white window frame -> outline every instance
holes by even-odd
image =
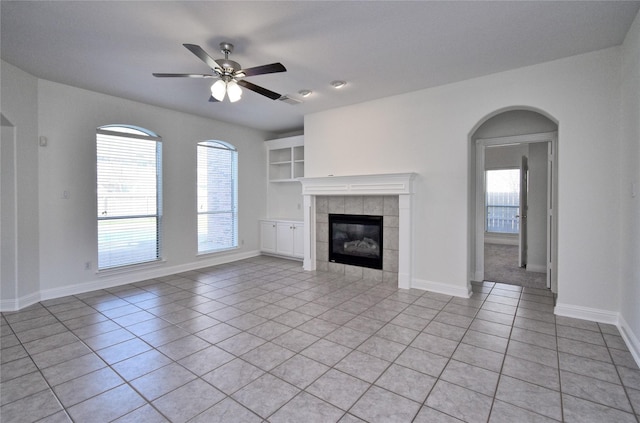
[[[105,271],[154,262],[161,261],[162,257],[162,139],[156,134],[146,129],[131,125],[115,124],[98,127],[96,131],[96,163],[97,181],[96,186],[98,271]],[[120,198],[117,206],[111,207],[107,199],[108,191],[100,187],[102,179],[110,177],[105,169],[105,175],[101,175],[100,164],[101,144],[115,141],[136,142],[154,142],[155,150],[155,161],[153,170],[155,174],[155,198],[151,210],[135,204],[137,199],[133,198],[128,203],[134,203],[134,207],[129,214],[124,199]],[[152,221],[153,225],[151,241],[155,245],[136,248],[137,245],[148,243],[149,234],[148,225],[145,231],[144,225],[134,228],[142,220]],[[126,222],[135,223],[128,228],[123,225],[119,228],[120,232],[113,232],[107,236],[107,225],[113,221],[115,225]],[[126,166],[121,171],[127,171]],[[147,150],[152,145],[147,145]],[[137,235],[134,230],[139,230]]]
[[[238,248],[238,151],[232,144],[217,140],[207,140],[198,142],[196,149],[197,175],[196,215],[197,237],[197,249],[198,255],[208,254]],[[201,153],[205,151],[213,151],[207,149],[213,149],[230,153],[227,173],[229,173],[227,183],[228,191],[217,191],[222,187],[210,184],[208,178],[212,176],[209,167],[214,165],[213,161],[206,162],[201,157]],[[230,216],[230,222],[223,235],[217,233],[218,225],[210,225],[210,219],[217,215],[221,216],[225,215]],[[223,204],[219,204],[212,209],[211,199],[218,196],[227,197]],[[201,167],[206,164],[206,168]],[[228,207],[217,208],[220,206]]]

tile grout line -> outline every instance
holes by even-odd
[[[513,332],[514,325],[520,300],[522,296],[522,288],[518,299],[518,304],[515,308],[509,331],[509,335],[507,339],[507,344],[506,344],[498,376],[491,403],[489,414],[487,417],[487,422],[489,422],[491,418],[496,400],[497,395],[501,380],[503,376],[504,363],[506,359],[509,347],[511,340],[511,336]],[[489,296],[495,288],[495,283],[490,291]]]
[[[69,418],[73,421],[70,414],[68,410],[69,409],[74,406],[90,400],[98,396],[113,390],[123,385],[126,385],[140,396],[146,403],[120,416],[118,416],[114,419],[117,419],[135,411],[147,405],[151,406],[154,409],[161,415],[169,420],[168,418],[149,401],[133,386],[131,385],[129,381],[122,377],[119,372],[114,369],[111,364],[106,361],[102,356],[97,353],[97,351],[90,347],[84,340],[79,338],[63,321],[59,320],[57,316],[53,315],[57,320],[84,345],[97,357],[104,363],[106,368],[108,368],[117,375],[123,382],[123,383],[101,392],[67,408],[67,407],[63,405],[65,412]],[[133,339],[139,339],[136,335],[128,331],[127,329],[106,316],[106,317],[115,324],[119,326],[123,329],[130,333],[136,338]],[[80,299],[75,296],[72,296],[92,308],[92,307]],[[95,370],[86,374],[90,374],[99,370]],[[60,401],[56,393],[56,397],[61,404],[63,404]],[[96,312],[102,314],[100,311],[96,310]],[[48,309],[48,307],[43,304],[44,307]],[[126,342],[127,341],[123,341],[119,343]],[[153,348],[150,344],[149,346]],[[136,355],[143,354],[141,353]],[[84,376],[83,375],[77,378]]]
[[[28,356],[28,357],[34,365],[40,375],[45,382],[49,390],[68,418],[71,419],[71,418],[66,408],[62,403],[48,380],[45,376],[42,370],[35,362],[31,354],[25,347],[24,344],[17,335],[12,326],[12,324],[5,319],[9,327],[14,335],[18,340],[20,346],[24,349]],[[42,391],[38,391],[26,397],[20,398],[13,401],[14,402],[24,399],[44,391],[47,389],[43,389]],[[53,416],[60,411],[57,411],[47,416],[43,416],[41,419]],[[47,308],[47,310],[52,316],[58,320],[56,316],[54,316]],[[25,375],[30,374],[36,372],[26,373]],[[4,404],[2,405],[12,404],[11,403]],[[18,377],[25,376],[22,375]]]
[[[419,407],[417,412],[413,419],[417,418],[421,411],[426,405],[428,399],[439,380],[440,381],[443,374],[449,363],[453,360],[453,356],[463,342],[464,337],[472,330],[471,326],[476,319],[483,321],[485,320],[477,317],[478,313],[483,309],[482,307],[487,303],[487,299],[496,287],[494,285],[478,307],[472,306],[476,309],[473,317],[467,315],[462,312],[459,313],[449,310],[444,309],[450,305],[454,305],[462,307],[466,305],[456,303],[454,297],[450,297],[444,304],[443,306],[438,309],[436,314],[429,318],[426,326],[420,330],[416,330],[416,333],[411,340],[404,340],[401,342],[396,341],[394,338],[381,335],[380,334],[383,328],[393,325],[392,321],[405,312],[406,309],[417,302],[421,298],[427,298],[426,292],[413,299],[411,303],[408,303],[391,298],[395,293],[390,290],[379,290],[375,292],[378,294],[385,293],[385,295],[378,298],[376,302],[371,304],[364,310],[358,313],[354,313],[354,317],[349,320],[350,321],[358,317],[365,317],[370,318],[372,317],[362,316],[362,314],[374,308],[384,301],[387,300],[395,301],[404,305],[404,306],[400,311],[391,307],[387,309],[381,306],[380,309],[392,311],[396,314],[391,318],[385,317],[379,321],[375,318],[373,319],[382,325],[371,333],[358,344],[353,347],[343,345],[342,343],[329,340],[325,338],[337,330],[346,327],[345,325],[348,321],[338,324],[330,320],[325,320],[324,318],[320,317],[323,313],[313,315],[309,315],[313,321],[313,319],[317,319],[337,325],[335,329],[321,336],[311,344],[306,347],[307,348],[315,344],[322,339],[323,339],[329,342],[333,342],[344,347],[349,348],[349,351],[346,356],[341,358],[338,362],[333,364],[332,366],[328,366],[328,368],[325,372],[318,376],[305,387],[306,388],[301,389],[287,381],[271,373],[276,368],[285,363],[294,357],[298,356],[307,357],[301,354],[304,349],[298,351],[289,349],[287,346],[280,345],[274,342],[273,343],[274,338],[269,339],[260,336],[261,340],[264,341],[261,345],[263,345],[271,343],[292,352],[292,356],[277,365],[268,371],[264,371],[264,374],[268,374],[286,383],[296,387],[300,391],[277,409],[270,414],[270,417],[286,406],[295,398],[303,392],[304,392],[339,409],[342,413],[342,418],[348,415],[353,408],[362,398],[368,392],[369,392],[374,385],[378,388],[411,401],[416,401],[402,394],[400,394],[384,387],[376,385],[377,381],[388,371],[391,366],[396,365],[406,367],[400,364],[396,364],[396,362],[401,355],[407,350],[420,334],[425,333],[424,330],[439,316],[445,316],[445,313],[451,313],[458,316],[471,317],[471,322],[465,328],[461,338],[457,343],[453,352],[446,357],[446,361],[438,375],[435,379],[433,385],[422,402],[418,402]],[[329,371],[334,370],[338,372],[343,372],[335,367],[335,366],[355,351],[359,351],[361,353],[371,357],[380,359],[382,358],[372,354],[370,352],[358,350],[362,345],[376,336],[390,342],[397,342],[403,346],[402,351],[400,351],[378,375],[372,382],[368,382],[364,379],[360,379],[360,376],[354,376],[348,373],[344,373],[355,378],[368,384],[368,388],[354,401],[347,411],[346,411],[321,398],[317,397],[305,390]],[[217,346],[218,343],[224,340],[220,340],[214,344],[197,335],[197,333],[207,329],[197,330],[197,331],[192,327],[183,326],[184,323],[206,316],[218,322],[209,327],[214,327],[223,324],[229,324],[226,323],[229,319],[222,321],[214,318],[206,313],[201,312],[193,307],[197,306],[198,304],[207,303],[211,301],[215,301],[224,305],[224,309],[230,307],[234,309],[241,310],[243,313],[235,317],[239,317],[250,313],[264,318],[265,317],[253,312],[260,309],[253,309],[247,311],[234,307],[242,302],[256,300],[265,302],[268,305],[275,305],[276,302],[260,300],[259,298],[270,293],[291,287],[295,284],[295,282],[276,289],[270,290],[262,295],[246,297],[246,299],[230,304],[223,303],[218,301],[214,298],[207,297],[202,294],[199,294],[199,291],[195,285],[192,289],[188,289],[185,283],[181,284],[177,283],[175,285],[169,284],[179,290],[175,292],[183,291],[189,294],[192,298],[199,297],[203,297],[208,300],[201,303],[197,303],[194,305],[187,302],[188,297],[185,297],[183,300],[177,299],[166,304],[177,304],[184,308],[182,310],[189,310],[197,312],[198,316],[176,323],[172,323],[170,320],[166,320],[162,315],[157,315],[148,311],[148,308],[141,308],[137,305],[139,301],[132,302],[130,299],[139,296],[134,294],[121,297],[116,293],[112,293],[106,290],[105,292],[134,306],[140,309],[140,311],[145,311],[150,313],[154,316],[151,319],[157,318],[166,322],[172,327],[180,328],[189,334],[185,336],[193,336],[202,339],[212,346]],[[336,293],[343,291],[349,293],[349,298],[341,303],[334,303],[331,301],[323,303],[323,307],[328,308],[324,313],[331,310],[339,310],[339,306],[353,300],[353,298],[377,288],[384,288],[383,284],[379,283],[367,286],[360,284],[356,290],[350,290],[347,281],[343,281],[337,285],[331,284],[331,289],[327,290],[316,290],[314,286],[309,286],[295,294],[287,293],[286,298],[297,298],[306,302],[304,304],[318,304],[320,303],[315,303],[316,299],[332,296],[334,299]],[[527,307],[522,307],[522,302],[526,293],[523,288],[521,289],[518,298],[518,302],[513,315],[509,327],[509,334],[506,339],[506,346],[502,358],[500,368],[498,372],[498,378],[489,410],[488,418],[490,418],[494,411],[494,407],[496,399],[496,396],[500,381],[503,375],[503,371],[508,349],[511,342],[515,326],[515,319],[517,318],[519,309],[530,309]],[[227,294],[233,296],[259,288],[255,282],[255,273],[251,273],[250,282],[245,283],[239,282],[247,273],[232,275],[230,271],[229,273],[225,278],[220,281],[217,281],[217,286],[215,290],[224,289],[234,285],[232,284],[219,283],[223,281],[237,280],[233,283],[243,284],[243,289],[231,291]],[[76,340],[78,340],[94,354],[105,364],[105,367],[113,371],[122,379],[118,372],[97,353],[97,350],[95,350],[85,343],[84,338],[79,338],[74,331],[69,328],[65,322],[72,319],[68,319],[63,322],[57,314],[52,312],[50,309],[51,304],[47,305],[42,304],[42,307],[47,310],[48,313],[54,317],[56,321],[64,327],[66,332],[72,334]],[[558,369],[558,378],[560,373],[560,354],[558,341],[560,337],[557,330],[557,326],[558,324],[554,315],[554,322],[553,324],[555,332],[555,350]],[[119,329],[123,329],[132,335],[134,339],[138,339],[148,344],[147,342],[134,333],[129,330],[128,327],[139,323],[133,323],[127,326],[117,323],[111,318],[105,315],[106,320],[115,324]],[[143,407],[147,404],[151,405],[154,410],[162,415],[164,415],[150,403],[152,402],[147,400],[143,395],[130,385],[129,380],[125,379],[123,381],[144,399],[145,403],[139,407],[124,414],[127,415],[136,411]],[[204,413],[212,407],[227,399],[234,401],[245,409],[255,415],[254,411],[233,399],[232,397],[224,392],[221,393],[225,394],[221,400],[213,404],[208,408],[192,418],[196,418],[200,414]],[[54,395],[59,404],[65,412],[70,419],[70,416],[66,408],[61,404],[60,400],[55,393],[49,381],[44,376],[42,370],[36,364],[36,367],[47,384],[48,387]],[[197,279],[195,279],[197,275],[181,275],[173,280],[178,282],[178,279],[187,279],[201,286],[202,284],[212,286],[208,283],[201,282]],[[304,292],[322,292],[322,295],[314,296],[313,300],[306,299],[295,297],[299,294]],[[250,333],[248,331],[255,327],[259,326],[265,323],[273,322],[280,323],[275,320],[273,320],[279,316],[275,316],[271,317],[267,317],[265,322],[259,324],[246,329],[237,329],[242,333]],[[634,412],[633,404],[629,396],[629,392],[625,384],[621,383],[627,399],[631,405],[632,412],[637,422],[638,416]],[[559,380],[560,405],[561,417],[564,418],[563,394],[562,389],[561,380]],[[257,346],[246,352],[240,355],[230,354],[236,359],[252,364],[242,357],[243,355],[255,350],[261,346]],[[82,299],[74,296],[74,298],[84,304],[96,311],[97,314],[104,315],[104,314]],[[288,327],[287,331],[277,336],[280,336],[286,333],[291,333],[294,329],[299,331],[298,327],[305,323],[301,323],[294,327],[287,325]],[[283,273],[283,277],[273,281],[285,279],[291,277],[292,279],[295,275],[284,276],[288,271],[284,269],[278,272]],[[613,363],[612,351],[605,339],[605,344],[610,359]],[[173,391],[182,387],[191,382],[191,380],[165,393],[158,398],[168,394]],[[155,351],[160,354],[165,355],[156,347],[150,345],[151,348],[147,351]],[[12,334],[17,338],[11,324],[7,321],[3,318],[10,329]],[[616,373],[621,382],[620,370],[614,362]],[[112,388],[82,401],[83,402],[116,388]],[[18,343],[26,352],[26,349],[23,342],[18,337]],[[134,287],[145,291],[144,287],[140,287],[134,284],[131,284],[132,292]],[[293,311],[297,311],[302,305],[293,309],[287,308],[286,313]],[[185,358],[198,353],[204,349],[200,349],[200,350],[189,353]],[[172,363],[178,364],[184,368],[184,366],[177,362],[180,360],[175,360],[169,357]],[[139,353],[134,356],[128,357],[117,362],[124,361],[144,353]],[[603,337],[603,330],[601,326],[598,326],[598,332]],[[204,380],[198,374],[194,374],[196,379],[193,380]],[[599,405],[603,405],[590,400],[581,398],[585,401]],[[541,312],[543,311],[533,306],[531,309],[537,312]],[[35,364],[31,355],[27,351],[30,361]],[[399,327],[407,329],[415,330],[400,324]],[[540,333],[536,330],[526,329],[523,328],[522,330],[532,331],[538,333]],[[604,405],[604,406],[622,411],[618,408]],[[113,344],[112,346],[118,345],[119,343],[126,342],[126,340]],[[163,345],[177,341],[173,340],[162,344]],[[409,369],[424,374],[420,371],[408,367]],[[534,316],[532,321],[538,321],[538,318]],[[74,309],[67,310],[60,310],[63,313]],[[123,289],[119,292],[127,292],[128,290]],[[481,393],[472,388],[471,391]],[[322,280],[323,285],[328,280]],[[439,323],[450,325],[452,324],[441,322]],[[454,383],[454,385],[461,386],[464,388],[464,386]],[[160,297],[172,294],[166,294],[164,295],[157,296]],[[451,326],[459,327],[455,323]],[[153,371],[158,370],[156,369],[144,374],[148,374]],[[158,283],[168,283],[166,282],[158,281]],[[92,325],[80,326],[81,328]],[[193,373],[187,368],[185,369],[191,373]],[[151,291],[147,291],[148,292],[158,295]],[[67,362],[73,360],[73,359],[64,361]],[[215,368],[220,368],[223,364]],[[428,307],[429,310],[435,310]],[[498,313],[503,313],[499,311],[495,311]],[[79,316],[76,318],[80,318],[84,316]],[[112,332],[110,330],[104,333]],[[530,340],[525,342],[529,344]],[[486,333],[481,331],[478,333]],[[576,374],[581,375],[581,372]],[[183,304],[179,302],[184,301]],[[157,331],[163,330],[161,328]],[[310,359],[316,361],[312,358],[308,358]],[[303,281],[299,280],[298,283]],[[472,308],[467,305],[466,307]],[[314,281],[316,284],[318,281]],[[488,322],[492,322],[490,319]],[[573,326],[569,325],[567,326],[572,327]],[[488,335],[490,332],[486,332]],[[43,339],[42,337],[37,339]],[[435,354],[439,356],[441,354]],[[382,360],[386,360],[383,357]],[[469,387],[464,389],[470,389]],[[305,279],[310,280],[311,278]],[[318,336],[314,334],[313,336]],[[465,363],[471,365],[473,364]],[[243,389],[242,387],[238,389]],[[124,315],[119,317],[126,316]],[[91,374],[92,372],[87,373]],[[138,377],[145,376],[143,375]],[[209,382],[204,381],[205,383]],[[564,326],[568,325],[561,325]]]
[[[426,403],[429,397],[433,391],[436,385],[441,379],[441,377],[447,367],[453,358],[460,345],[465,336],[468,332],[473,321],[481,309],[489,295],[487,294],[480,307],[478,307],[471,322],[460,339],[457,343],[456,347],[448,358],[445,364],[436,379],[433,385],[427,394],[424,401],[422,402],[421,407],[416,415],[412,421],[415,420],[423,407],[428,407]],[[431,321],[437,317],[442,311],[446,305],[445,305]],[[454,297],[452,297],[446,304],[450,304]],[[450,415],[442,411],[437,410],[443,414]],[[452,383],[453,382],[444,381],[448,383]],[[454,383],[453,384],[457,386],[461,386]],[[490,293],[493,289],[493,286],[490,291]],[[467,389],[469,389],[465,387],[460,387]],[[457,417],[451,416],[455,418]],[[489,416],[486,417],[489,418]]]
[[[564,400],[564,396],[562,388],[563,381],[562,380],[562,373],[560,361],[559,338],[560,338],[558,332],[557,328],[558,324],[554,313],[554,324],[555,334],[556,348],[556,352],[558,371],[558,379],[560,394],[561,418],[563,422],[565,421]],[[554,301],[555,304],[555,298]]]
[[[295,398],[300,395],[300,393],[304,392],[317,398],[320,400],[329,404],[327,401],[317,396],[310,392],[306,391],[306,389],[327,373],[332,370],[343,373],[347,375],[355,378],[371,385],[360,395],[346,411],[340,408],[335,405],[331,404],[333,406],[344,412],[341,418],[343,418],[350,413],[350,411],[357,402],[369,391],[372,386],[374,386],[375,382],[369,382],[356,376],[350,374],[342,371],[340,369],[336,369],[335,366],[341,362],[345,358],[355,351],[362,345],[370,339],[374,337],[382,328],[380,328],[374,332],[366,338],[355,347],[353,348],[345,346],[345,347],[353,349],[346,356],[341,359],[335,364],[332,366],[327,366],[330,368],[316,378],[309,384],[297,394],[286,403],[272,413],[269,417],[273,416],[279,410],[286,406],[290,402]],[[374,307],[377,303],[372,305],[348,321],[342,324],[338,329],[344,327],[346,323],[358,317],[363,313],[368,310]],[[321,340],[326,339],[326,337],[332,333],[336,331],[335,330],[322,337],[321,337],[309,346],[309,347],[315,344]],[[381,374],[375,379],[377,380],[381,377],[384,372],[394,364],[395,360],[394,361],[389,363],[389,364]],[[349,300],[345,300],[345,301],[335,306],[326,311],[329,311],[338,306],[347,302],[348,301],[353,300],[354,297]],[[394,293],[391,293],[382,299],[386,299]],[[402,312],[398,312],[394,317],[394,318],[398,316]],[[371,355],[373,358],[378,358],[378,357]],[[369,355],[368,353],[362,352],[361,353]],[[306,357],[308,358],[315,361],[313,358]],[[302,351],[300,352],[295,355],[301,354]],[[407,345],[403,351],[409,346]],[[282,381],[290,383],[285,380]],[[275,375],[271,376],[279,377]],[[407,305],[405,309],[409,306]],[[389,324],[390,321],[386,323]],[[414,302],[418,300],[416,299]],[[305,357],[307,356],[302,355]],[[341,345],[341,344],[335,343]],[[328,341],[331,342],[333,341]],[[323,364],[325,363],[320,363]],[[387,391],[390,392],[392,391]],[[395,394],[398,395],[400,394]]]
[[[638,414],[640,410],[636,410],[629,394],[627,387],[622,379],[620,372],[618,368],[619,366],[615,364],[611,350],[608,343],[606,342],[606,338],[604,338],[604,334],[601,327],[599,323],[595,322],[598,326],[599,332],[603,338],[606,348],[617,375],[620,381],[620,384],[625,394],[625,396],[629,404],[633,414],[637,422],[640,422],[640,418]]]

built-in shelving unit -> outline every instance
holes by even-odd
[[[304,177],[304,137],[302,135],[267,141],[266,142],[268,153],[268,176],[270,182],[288,182],[297,180],[297,178]]]
[[[266,141],[266,162],[268,179],[267,186],[267,217],[260,221],[260,227],[261,249],[262,253],[300,260],[304,257],[304,227],[301,207],[302,203],[301,186],[299,179],[304,177],[304,168],[305,156],[303,135],[288,137]],[[287,218],[277,218],[273,216],[287,216]]]

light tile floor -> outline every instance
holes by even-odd
[[[302,272],[299,263],[264,256],[239,262],[39,303],[18,312],[1,314],[1,421],[6,422],[280,422],[583,422],[636,422],[640,411],[640,372],[615,326],[553,316],[550,292],[494,283],[475,284],[473,297],[465,299],[416,290],[401,290],[387,284],[363,280],[349,280],[335,274]]]

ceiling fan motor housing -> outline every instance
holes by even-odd
[[[239,63],[228,58],[229,54],[233,52],[234,47],[233,44],[226,42],[222,42],[218,45],[220,46],[220,50],[225,56],[225,58],[216,60],[216,63],[218,63],[223,71],[223,75],[238,76],[233,74],[242,69]]]

